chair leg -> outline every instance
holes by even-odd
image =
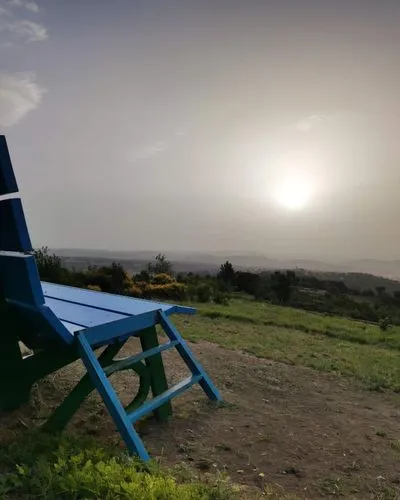
[[[168,389],[168,385],[163,362],[161,354],[156,354],[146,359],[145,361],[150,373],[151,381],[151,386],[153,397],[155,397],[163,393]],[[157,332],[154,326],[143,331],[140,335],[140,339],[143,352],[158,346],[159,345],[158,341]],[[164,421],[170,417],[172,413],[172,407],[169,401],[154,411],[157,420]]]
[[[85,374],[74,388],[68,395],[47,421],[43,424],[42,429],[46,432],[62,432],[79,408],[88,395],[92,392],[94,386],[89,374]],[[118,342],[107,347],[99,357],[98,361],[102,367],[111,363],[114,357],[124,345]]]
[[[87,340],[83,334],[77,334],[76,339],[78,344],[78,348],[83,362],[93,383],[100,394],[124,441],[127,447],[130,452],[138,455],[141,459],[146,461],[150,459],[149,455],[141,439],[136,431],[133,427],[119,399]]]
[[[166,334],[171,341],[177,341],[179,342],[176,348],[179,353],[186,364],[191,371],[193,375],[201,375],[201,379],[199,383],[203,390],[209,398],[210,400],[217,401],[221,401],[222,399],[218,390],[200,363],[196,358],[187,345],[187,344],[174,325],[164,312],[160,311],[159,313],[160,319],[160,323]]]
[[[32,384],[26,373],[22,356],[19,345],[17,336],[6,330],[5,334],[2,338],[2,343],[0,351],[0,411],[11,411],[29,402],[31,388]]]

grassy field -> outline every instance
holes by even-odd
[[[184,328],[186,338],[193,341],[206,340],[231,349],[239,349],[258,356],[296,365],[301,365],[324,371],[334,372],[340,375],[350,376],[360,381],[367,387],[374,390],[389,389],[400,393],[400,330],[397,326],[383,333],[377,325],[342,318],[332,317],[290,308],[286,308],[248,300],[233,300],[228,306],[210,305],[196,305],[199,314],[192,318],[178,318],[176,323]]]
[[[247,300],[243,298],[232,300],[229,305],[195,304],[199,313],[192,317],[176,317],[175,322],[187,340],[194,342],[208,341],[233,351],[239,351],[291,365],[308,367],[321,372],[328,372],[356,380],[356,386],[376,391],[400,392],[400,328],[392,328],[384,333],[375,325]],[[113,449],[99,448],[93,441],[83,442],[74,438],[48,439],[34,433],[22,437],[23,441],[12,442],[0,450],[0,499],[34,498],[53,499],[101,498],[105,499],[124,498],[135,499],[225,500],[237,498],[259,498],[259,494],[272,499],[301,498],[290,493],[276,492],[273,485],[265,484],[262,491],[249,494],[223,477],[211,474],[208,478],[196,476],[187,464],[182,468],[161,468],[155,464],[146,466]],[[388,499],[398,498],[394,489],[383,495],[381,488],[378,495],[369,498]],[[391,451],[397,454],[400,450],[399,440],[395,435],[390,442]],[[329,483],[326,497],[337,496],[337,490]],[[384,431],[376,434],[375,439],[383,439]],[[222,374],[222,368],[218,366],[217,375]],[[246,424],[246,433],[250,425]]]

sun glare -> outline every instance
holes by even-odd
[[[310,200],[312,193],[311,186],[307,182],[296,179],[287,179],[277,186],[274,193],[275,200],[282,206],[291,210],[300,210],[306,207]]]

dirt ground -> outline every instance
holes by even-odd
[[[349,380],[303,368],[278,363],[221,348],[209,343],[200,343],[190,345],[221,391],[226,404],[216,407],[210,404],[200,388],[196,387],[173,401],[174,413],[169,422],[161,424],[150,419],[137,426],[152,456],[160,459],[163,464],[170,465],[184,461],[200,472],[225,470],[235,482],[248,485],[261,492],[268,483],[287,493],[295,493],[301,498],[323,498],[333,496],[358,499],[379,499],[400,498],[400,451],[393,445],[400,437],[400,399],[395,395],[365,391]],[[36,390],[33,406],[1,417],[2,428],[8,424],[10,431],[15,432],[22,421],[26,425],[38,425],[61,401],[84,371],[78,362],[47,378]],[[69,431],[93,434],[99,442],[123,445],[99,397],[94,394],[89,397],[69,426]],[[127,371],[112,376],[112,381],[124,403],[128,403],[135,393],[135,375]],[[163,355],[169,382],[174,383],[186,376],[186,368],[175,353],[169,352]],[[137,350],[133,339],[123,354]]]

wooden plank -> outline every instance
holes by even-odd
[[[152,311],[162,310],[167,313],[175,312],[176,305],[168,304],[118,295],[55,284],[46,282],[42,282],[42,286],[45,297],[57,299],[98,308],[107,311],[129,315],[137,315]],[[194,310],[191,308],[185,308],[181,307],[182,311],[187,310],[188,315]]]
[[[200,382],[201,378],[201,375],[196,375],[187,378],[173,386],[165,392],[145,403],[137,409],[127,415],[132,424],[147,414],[155,410],[159,407],[165,404],[175,397],[181,394],[195,384]]]
[[[6,139],[4,135],[0,135],[0,195],[4,195],[18,192],[18,187],[14,173],[7,145]]]
[[[22,204],[19,198],[0,200],[0,250],[7,251],[29,252],[32,251],[32,247],[25,219]]]
[[[124,441],[126,445],[131,453],[136,453],[142,460],[146,461],[150,459],[149,455],[142,441],[137,433],[132,426],[126,413],[118,397],[95,355],[84,334],[78,334],[77,339],[81,356],[86,368],[93,383],[100,394]]]
[[[124,360],[114,362],[114,364],[107,367],[104,370],[107,375],[108,376],[115,371],[125,369],[133,364],[151,357],[155,355],[160,354],[165,351],[169,350],[176,346],[179,343],[176,341],[170,342],[170,341],[152,348],[135,355],[122,359]]]
[[[77,332],[82,330],[84,328],[80,325],[65,321],[60,321],[71,334],[75,334]]]
[[[33,255],[25,255],[12,252],[8,252],[0,251],[0,280],[1,294],[7,299],[37,306],[44,304],[44,298],[37,268]]]
[[[109,343],[114,340],[118,339],[120,341],[124,340],[128,337],[132,336],[141,331],[157,324],[158,318],[158,313],[154,311],[137,316],[130,316],[123,320],[97,326],[85,331],[85,337],[92,346],[97,346]]]
[[[100,309],[56,299],[50,298],[46,298],[46,304],[60,320],[79,325],[84,328],[89,328],[128,318],[127,315],[115,313]]]
[[[168,390],[168,383],[165,372],[163,360],[161,354],[158,354],[146,359],[145,363],[149,370],[151,377],[151,386],[153,397],[156,397]],[[142,331],[144,332],[139,336],[143,352],[146,352],[155,348],[159,345],[157,332],[155,326]],[[155,410],[156,418],[160,421],[166,421],[172,413],[171,402],[166,402]]]
[[[159,314],[160,316],[160,323],[170,341],[177,341],[179,342],[176,348],[178,352],[188,367],[194,375],[200,375],[201,377],[200,385],[210,400],[218,401],[222,400],[220,393],[200,363],[196,358],[189,348],[186,342],[168,317],[161,311]]]

